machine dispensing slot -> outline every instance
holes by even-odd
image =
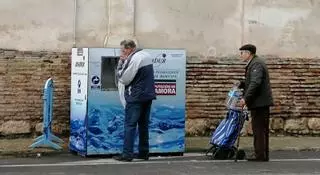
[[[101,59],[101,90],[104,91],[117,91],[117,83],[116,72],[117,64],[120,58],[119,57],[111,56],[102,56]]]

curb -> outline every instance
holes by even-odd
[[[4,152],[0,152],[0,158],[29,158],[33,157],[38,158],[42,156],[54,156],[68,154],[72,154],[69,152],[64,150],[60,151],[37,151],[34,150],[30,151],[20,151]]]
[[[293,147],[292,148],[288,148],[274,149],[270,149],[269,147],[269,151],[271,152],[284,151],[292,151],[301,152],[305,151],[316,152],[320,152],[320,147],[303,148]],[[208,148],[190,148],[186,150],[186,153],[204,153],[206,152]],[[249,152],[253,151],[253,148],[238,148],[247,152]]]
[[[55,151],[45,151],[41,150],[39,151],[33,150],[29,150],[27,151],[18,151],[4,152],[0,152],[0,159],[3,158],[39,158],[43,156],[52,156],[71,155],[77,155],[67,150]],[[316,152],[320,152],[320,147],[304,148],[297,148],[291,147],[293,148],[275,149],[270,149],[270,152],[283,151],[293,151],[300,152],[307,151]],[[208,150],[205,148],[187,148],[185,152],[186,153],[204,153]],[[252,150],[252,148],[239,148],[241,149],[247,152],[253,151]]]

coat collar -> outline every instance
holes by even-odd
[[[247,68],[250,64],[257,56],[255,55],[254,54],[253,58],[252,58],[247,62],[246,67]]]

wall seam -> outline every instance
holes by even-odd
[[[245,18],[244,20],[245,16],[244,18],[245,14],[245,0],[241,0],[241,17],[240,21],[241,29],[241,45],[245,44],[244,43],[244,28]]]

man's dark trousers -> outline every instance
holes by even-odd
[[[125,119],[124,126],[125,124],[124,138],[123,157],[133,158],[133,150],[137,125],[138,125],[139,137],[139,155],[146,156],[149,152],[149,132],[148,130],[151,106],[152,102],[152,100],[144,102],[127,103],[125,109]]]
[[[254,145],[256,158],[260,160],[269,160],[269,122],[270,108],[268,107],[261,107],[257,108],[251,109],[252,121],[252,127],[254,139]]]

